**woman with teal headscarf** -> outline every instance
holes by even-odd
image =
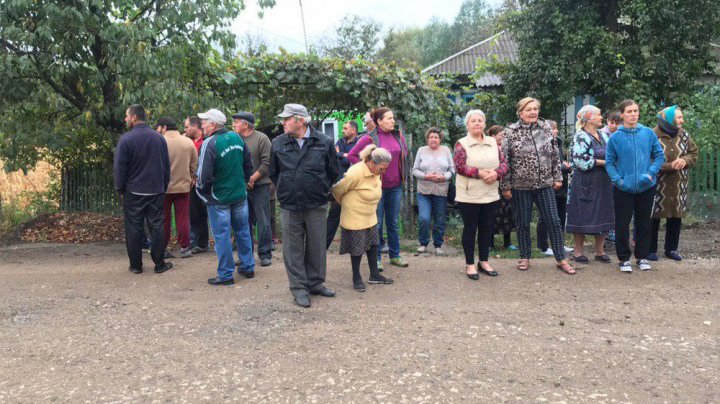
[[[659,172],[653,210],[653,223],[649,260],[657,260],[658,237],[661,218],[666,218],[666,232],[664,248],[665,257],[681,262],[682,258],[678,251],[682,217],[686,216],[688,210],[688,189],[689,175],[688,170],[697,162],[698,148],[683,127],[684,117],[682,110],[676,105],[664,109],[657,114],[658,125],[653,129],[664,150],[666,161]]]

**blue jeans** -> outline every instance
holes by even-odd
[[[231,234],[234,233],[240,265],[238,272],[254,272],[255,264],[252,249],[252,241],[250,235],[248,221],[248,207],[247,200],[230,205],[207,205],[209,222],[215,241],[215,249],[218,259],[218,279],[225,280],[233,278],[234,268],[235,268],[232,247]]]
[[[433,237],[433,243],[435,247],[442,247],[444,240],[444,235],[447,210],[447,196],[427,195],[418,193],[417,197],[419,216],[418,214],[419,228],[419,241],[422,246],[427,246],[429,243],[429,231],[431,219],[434,223],[432,235]]]
[[[381,241],[382,240],[383,228],[383,218],[384,223],[387,227],[387,240],[389,248],[389,254],[390,258],[400,257],[399,216],[402,197],[402,186],[398,186],[391,188],[386,188],[382,189],[382,196],[377,208],[378,225],[377,226]],[[383,241],[378,247],[378,260],[381,260],[381,252]]]

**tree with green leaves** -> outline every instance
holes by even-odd
[[[364,113],[373,107],[388,106],[405,122],[407,131],[421,137],[427,128],[435,125],[446,126],[453,118],[453,106],[448,97],[448,83],[423,75],[416,69],[401,68],[392,63],[376,64],[363,59],[322,58],[315,55],[291,54],[283,53],[238,58],[218,65],[216,70],[220,72],[210,86],[229,111],[240,110],[250,110],[256,114],[258,125],[269,125],[276,122],[276,115],[286,103],[299,103],[305,105],[316,121],[321,122],[332,114],[340,112],[351,116]]]
[[[321,56],[344,59],[348,60],[356,58],[361,58],[367,60],[375,60],[380,46],[380,38],[381,24],[369,18],[365,18],[354,15],[344,17],[335,32],[335,36],[323,41],[316,46],[318,52]]]
[[[465,0],[452,23],[450,24],[434,17],[424,28],[411,28],[398,30],[390,29],[384,38],[384,46],[380,53],[381,58],[392,61],[405,66],[426,67],[479,42],[497,32],[499,24],[496,10],[489,6],[485,0]]]
[[[215,98],[207,89],[208,78],[214,73],[207,57],[235,49],[235,39],[225,28],[244,8],[243,0],[174,1],[146,0],[81,0],[71,1],[0,0],[0,140],[0,155],[14,168],[31,166],[40,158],[53,157],[62,161],[93,158],[108,160],[118,135],[124,131],[123,120],[125,107],[132,103],[142,103],[159,113],[192,110],[192,105],[207,104]],[[262,7],[271,7],[276,0],[257,0]]]
[[[594,96],[602,109],[610,110],[623,98],[635,98],[640,104],[644,117],[650,119],[661,106],[674,103],[695,92],[698,86],[697,81],[703,73],[709,70],[711,61],[710,42],[720,34],[720,9],[713,0],[700,0],[690,3],[678,0],[659,1],[637,0],[519,0],[520,10],[509,13],[508,26],[519,47],[519,60],[513,64],[479,64],[477,75],[490,71],[502,75],[505,83],[504,96],[512,102],[530,94],[543,101],[543,115],[557,119],[574,96],[588,94]],[[503,112],[504,116],[512,116],[514,103],[508,102]]]

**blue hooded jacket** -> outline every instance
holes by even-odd
[[[610,137],[606,151],[606,170],[615,187],[627,193],[636,194],[644,192],[656,184],[657,180],[657,175],[662,165],[666,160],[663,149],[653,130],[640,124],[635,128],[626,128],[622,126]]]

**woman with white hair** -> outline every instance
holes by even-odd
[[[530,224],[532,217],[532,206],[534,202],[537,206],[542,220],[546,223],[557,268],[568,274],[575,274],[575,270],[565,259],[563,233],[558,216],[554,189],[560,189],[562,185],[562,175],[558,148],[552,137],[550,125],[543,119],[539,118],[540,102],[533,97],[527,97],[517,102],[516,109],[519,120],[507,126],[502,146],[502,153],[507,156],[508,172],[501,182],[504,197],[511,200],[519,242],[521,260],[517,268],[524,271],[529,269],[531,252]]]
[[[574,235],[574,260],[579,263],[589,263],[589,259],[584,254],[584,247],[585,235],[594,235],[594,250],[595,260],[606,263],[610,263],[610,258],[604,251],[605,233],[614,228],[614,215],[612,191],[612,183],[605,169],[605,154],[609,136],[598,129],[602,128],[603,120],[600,109],[591,105],[586,105],[580,109],[577,115],[576,127],[577,131],[574,137],[571,158],[573,169],[573,174],[568,198],[566,230]]]
[[[490,277],[499,275],[488,263],[490,243],[494,232],[494,222],[499,200],[499,181],[507,171],[507,166],[494,138],[484,134],[486,124],[484,112],[478,109],[468,111],[465,117],[465,124],[468,132],[466,136],[457,141],[454,147],[454,161],[457,173],[455,201],[463,219],[462,243],[466,262],[466,275],[472,280],[479,280],[479,270]],[[479,268],[474,264],[474,247],[476,240],[478,245]]]
[[[355,164],[349,168],[342,180],[335,184],[332,189],[333,196],[341,206],[341,214],[340,218],[341,234],[340,254],[350,253],[353,275],[353,286],[356,291],[363,292],[367,290],[360,274],[360,264],[363,254],[367,255],[370,272],[369,284],[392,284],[394,280],[382,276],[379,272],[377,257],[377,247],[379,243],[379,235],[377,229],[378,218],[376,212],[377,206],[382,196],[382,183],[380,177],[387,170],[392,158],[391,154],[385,149],[370,144],[364,148],[360,154],[361,162]]]

